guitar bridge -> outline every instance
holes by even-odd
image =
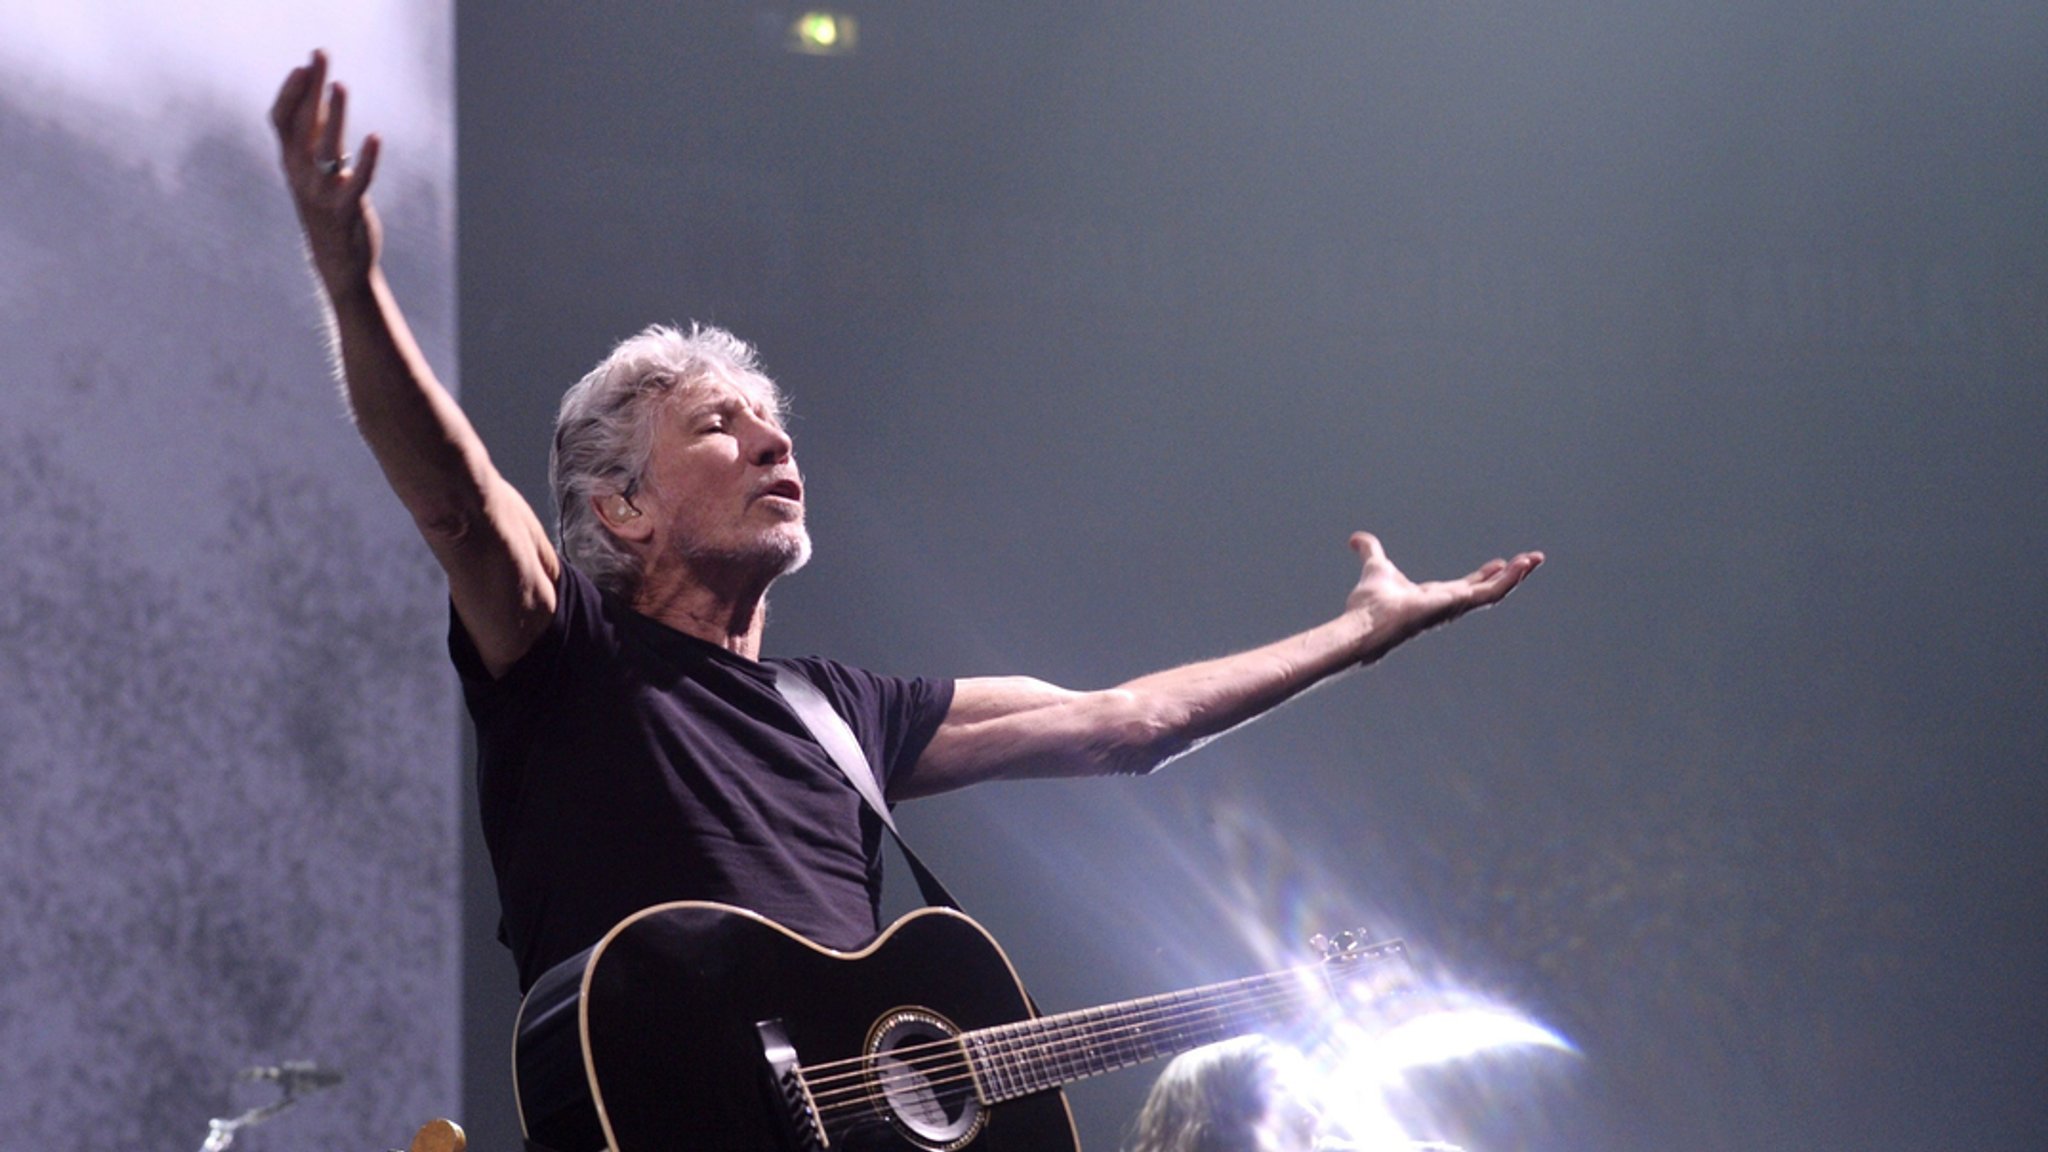
[[[775,1096],[781,1106],[777,1110],[784,1132],[787,1147],[794,1152],[824,1152],[830,1144],[808,1086],[801,1074],[795,1050],[789,1041],[782,1019],[775,1018],[758,1022],[756,1026]]]

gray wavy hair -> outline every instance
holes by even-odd
[[[603,589],[630,599],[642,576],[640,560],[613,535],[592,508],[592,497],[616,494],[631,498],[642,481],[652,453],[655,418],[663,402],[720,370],[757,380],[766,388],[775,411],[781,416],[786,404],[780,390],[760,371],[755,347],[721,328],[693,323],[687,333],[669,325],[654,325],[619,343],[608,356],[564,394],[558,414],[549,465],[561,553]]]

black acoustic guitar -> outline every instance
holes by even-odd
[[[977,923],[954,911],[926,908],[902,918],[858,954],[828,951],[758,915],[720,904],[688,902],[651,907],[623,921],[596,946],[548,971],[525,997],[517,1027],[514,1075],[527,1140],[555,1152],[909,1152],[1074,1152],[1079,1142],[1060,1085],[1253,1031],[1326,1001],[1330,980],[1371,971],[1393,984],[1405,969],[1401,941],[1367,942],[1346,932],[1316,965],[1076,1012],[1037,1017],[1004,953]]]

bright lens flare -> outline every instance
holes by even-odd
[[[1534,1046],[1573,1052],[1572,1046],[1557,1034],[1527,1018],[1501,1010],[1474,1010],[1468,1009],[1426,1014],[1397,1024],[1378,1038],[1376,1044],[1390,1068],[1405,1070],[1465,1059],[1498,1049]]]
[[[1334,1024],[1308,1057],[1321,1074],[1328,1149],[1418,1150],[1462,1147],[1467,1119],[1431,1091],[1430,1070],[1454,1071],[1467,1085],[1503,1103],[1526,1097],[1527,1057],[1506,1058],[1538,1049],[1576,1053],[1567,1039],[1509,1007],[1473,1000],[1469,993],[1440,989],[1415,995],[1415,1000],[1436,1000],[1437,1007],[1418,1006],[1377,1017],[1369,1010]]]
[[[1260,808],[1222,798],[1196,811],[1226,859],[1222,868],[1190,849],[1186,830],[1161,819],[1156,808],[1115,804],[1064,813],[1074,826],[1073,840],[1017,840],[1013,850],[1034,856],[1042,874],[1070,886],[1068,894],[1105,913],[1104,928],[1166,942],[1214,936],[1219,925],[1252,960],[1244,965],[1207,955],[1206,950],[1161,948],[1156,987],[1187,987],[1254,971],[1300,971],[1299,1001],[1319,1008],[1261,1024],[1264,1035],[1301,1053],[1302,1095],[1323,1117],[1313,1147],[1319,1152],[1493,1152],[1533,1143],[1503,1144],[1502,1128],[1519,1120],[1544,1125],[1560,1066],[1557,1054],[1578,1055],[1570,1040],[1456,971],[1459,959],[1434,946],[1428,924],[1408,925],[1395,908],[1370,900],[1373,853],[1352,848],[1333,869],[1273,823]],[[1304,945],[1313,937],[1361,929],[1367,943],[1405,937],[1411,950],[1399,966],[1347,968],[1344,980],[1331,980]],[[1103,880],[1114,871],[1075,847],[1099,838],[1135,839],[1152,859],[1173,862],[1181,883],[1172,888],[1127,888]],[[1282,1148],[1291,1128],[1267,1133]],[[1009,834],[992,810],[986,827]]]

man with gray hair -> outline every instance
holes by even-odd
[[[553,450],[553,483],[561,514],[559,551],[528,502],[498,473],[479,437],[422,357],[379,267],[381,231],[367,194],[381,148],[371,134],[351,159],[343,149],[346,96],[319,52],[286,79],[272,111],[288,185],[332,314],[341,368],[357,426],[447,576],[453,611],[450,646],[479,735],[478,789],[510,945],[525,986],[641,908],[673,900],[715,900],[756,910],[828,947],[856,949],[878,931],[881,825],[775,686],[780,672],[816,687],[847,725],[891,802],[996,779],[1148,772],[1340,672],[1374,662],[1411,636],[1505,597],[1543,560],[1538,552],[1489,562],[1462,579],[1417,583],[1400,573],[1371,534],[1352,535],[1362,570],[1341,611],[1322,624],[1255,650],[1145,676],[1108,690],[1072,691],[1026,677],[902,680],[819,659],[762,659],[763,601],[772,583],[808,559],[804,489],[776,390],[745,343],[720,330],[652,328],[627,341],[564,397]]]

